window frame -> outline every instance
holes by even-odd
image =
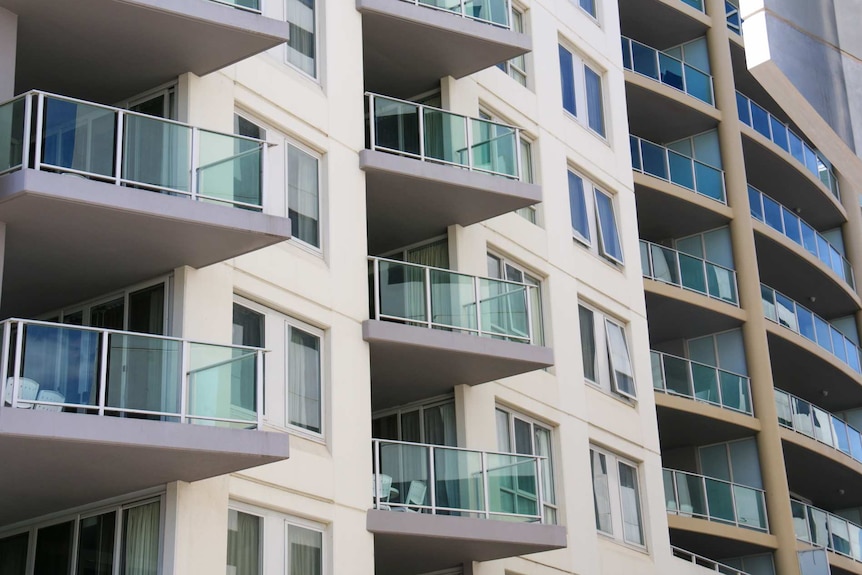
[[[509,59],[497,65],[497,67],[520,85],[530,90],[530,81],[527,58],[529,53]],[[511,3],[510,18],[512,23],[511,30],[512,32],[524,34],[527,27],[527,9],[513,2]],[[516,62],[519,58],[523,58],[523,68],[520,68]]]
[[[583,343],[584,333],[580,330],[582,309],[590,313],[593,343],[593,370],[598,381],[591,379],[587,374],[586,363],[582,364],[585,382],[603,392],[622,398],[632,405],[638,401],[637,392],[637,378],[634,369],[634,363],[631,352],[632,348],[628,331],[628,322],[621,321],[582,301],[578,301],[579,327],[581,342],[582,358],[586,361],[584,354],[585,350]],[[613,361],[611,357],[611,345],[608,333],[608,325],[612,325],[620,331],[624,338],[629,366],[631,370],[631,393],[621,387],[616,380],[616,376]]]
[[[321,84],[320,39],[320,23],[319,4],[317,0],[311,0],[312,4],[313,29],[314,39],[313,47],[314,51],[313,63],[314,69],[313,73],[310,73],[290,61],[290,51],[296,49],[291,46],[289,42],[284,43],[283,61],[286,65],[300,73],[305,77],[318,84]],[[287,18],[288,10],[288,3],[292,0],[283,0],[282,5],[284,9],[284,21],[291,24]]]
[[[488,277],[507,281],[515,281],[532,286],[538,295],[538,309],[531,309],[532,328],[532,345],[545,346],[545,324],[543,300],[544,296],[543,289],[544,279],[538,274],[489,247],[486,251],[486,262],[491,259],[497,260],[502,275],[507,276],[506,266],[521,274],[522,280],[511,280],[507,277],[495,278],[488,269]]]
[[[599,527],[598,515],[596,515],[596,532],[602,536],[610,538],[624,545],[644,551],[648,550],[647,542],[648,538],[644,509],[645,498],[640,464],[628,458],[597,446],[591,443],[589,449],[590,466],[594,505],[594,511],[598,509],[598,503],[596,497],[596,476],[593,470],[594,460],[594,454],[603,457],[605,462],[608,496],[609,513],[611,526],[610,531],[606,531]],[[636,501],[637,505],[636,511],[638,520],[637,526],[639,530],[641,542],[630,541],[626,534],[625,506],[623,502],[623,488],[620,477],[620,466],[625,466],[633,471]]]
[[[374,421],[388,417],[395,416],[397,425],[397,439],[393,440],[374,437],[383,441],[405,441],[404,436],[402,422],[402,417],[408,414],[417,413],[419,418],[420,443],[425,444],[430,444],[427,439],[427,432],[425,424],[425,411],[443,405],[452,404],[457,414],[457,406],[455,398],[451,393],[446,395],[427,399],[409,403],[394,407],[372,412],[372,426]],[[457,432],[457,417],[456,419],[456,434]],[[456,444],[450,447],[457,447],[457,438]]]
[[[593,8],[593,12],[589,11],[584,5],[584,0],[576,0],[579,8],[585,13],[598,23],[599,21],[599,0],[585,0],[592,3]]]
[[[323,189],[323,169],[324,155],[288,136],[284,136],[284,142],[285,146],[284,173],[285,213],[289,218],[291,207],[289,199],[290,195],[289,185],[290,180],[289,159],[290,149],[292,148],[314,159],[316,163],[317,179],[317,188],[316,192],[317,202],[317,246],[291,233],[291,239],[312,251],[322,253],[323,249]]]
[[[620,229],[620,219],[618,215],[617,195],[606,191],[570,166],[567,169],[567,182],[569,197],[570,219],[573,239],[607,261],[617,266],[625,266],[625,257]],[[599,203],[598,199],[599,195],[607,199],[616,237],[615,242],[619,249],[619,257],[609,251],[608,246],[602,224]],[[575,208],[576,201],[583,209],[582,217],[586,226],[586,237],[581,229],[575,227],[574,217],[576,213]],[[573,186],[574,181],[580,181],[580,192],[574,191]],[[593,193],[587,192],[589,188]]]
[[[608,144],[607,91],[606,70],[605,70],[560,39],[558,45],[562,101],[563,112],[604,142]],[[600,92],[598,102],[589,97],[589,91],[587,87],[587,69],[598,79]],[[600,126],[594,126],[590,116],[590,111],[594,106],[599,106],[600,114]],[[572,76],[568,77],[565,72],[566,65],[570,63]],[[574,109],[569,108],[567,95],[571,99]],[[568,93],[568,83],[571,83],[571,94]]]

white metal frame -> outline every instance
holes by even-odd
[[[592,458],[593,452],[600,454],[606,458],[608,489],[611,517],[611,530],[610,534],[597,528],[597,533],[610,537],[620,542],[638,549],[647,549],[649,539],[648,524],[644,510],[645,499],[643,482],[640,464],[626,457],[620,455],[591,443],[589,447],[589,457]],[[619,464],[624,465],[634,470],[637,490],[639,524],[643,543],[632,542],[625,538],[623,511],[622,487],[619,477]],[[593,480],[591,482],[591,488],[595,497]]]
[[[710,106],[715,107],[715,96],[714,81],[712,75],[676,57],[630,38],[623,36],[622,38],[624,46],[623,49],[628,51],[628,57],[631,67],[624,67],[628,70],[641,76],[645,77],[682,92]],[[636,70],[635,70],[633,54],[632,43],[635,43],[651,51],[655,54],[655,67],[658,78],[646,75]],[[692,93],[688,92],[686,73],[686,68],[689,68],[708,77],[710,88],[710,101],[705,101]],[[660,55],[679,63],[682,71],[682,89],[665,82],[661,78],[661,62]]]
[[[570,173],[581,180],[581,194],[584,205],[588,236],[586,237],[572,225],[572,235],[574,240],[587,248],[591,252],[616,266],[624,266],[624,257],[620,228],[619,210],[617,203],[617,194],[607,192],[576,169],[570,165],[567,171],[567,179]],[[601,229],[601,224],[597,198],[599,194],[609,199],[613,215],[614,225],[621,251],[621,259],[607,252]],[[572,192],[569,187],[569,202],[571,203]]]
[[[647,268],[641,270],[646,278],[700,294],[739,308],[739,292],[736,271],[698,257],[685,253],[673,248],[640,239],[640,246],[646,249],[648,259],[641,264],[647,263]],[[680,255],[699,262],[703,270],[703,278],[706,291],[697,290],[684,284],[682,273],[682,267],[680,263]],[[720,293],[716,294],[710,292],[709,278],[708,271],[710,267],[727,272],[732,276],[733,299],[722,298]],[[671,281],[656,275],[653,250],[654,247],[672,253],[676,276],[676,281]]]
[[[607,323],[618,326],[625,336],[630,364],[634,367],[628,335],[627,323],[610,316],[592,305],[579,300],[578,307],[587,311],[591,314],[593,329],[594,346],[595,346],[593,359],[594,367],[598,381],[589,379],[584,372],[584,381],[604,392],[619,397],[628,402],[637,402],[637,397],[621,391],[617,387],[614,381],[613,369],[610,358],[610,352],[607,334]],[[633,375],[635,391],[637,389],[637,373]]]
[[[425,2],[421,0],[402,0],[408,3],[425,8],[429,8],[456,15],[467,19],[505,29],[511,30],[511,9],[512,5],[511,0],[505,0],[505,4],[507,19],[507,24],[501,24],[494,21],[476,17],[468,14],[465,8],[469,2],[466,0],[454,0],[454,7],[437,6],[433,4]]]
[[[563,107],[563,112],[574,120],[603,142],[607,143],[610,130],[608,112],[606,70],[593,61],[587,58],[577,49],[573,43],[566,41],[560,41],[559,46],[568,52],[572,58],[572,76],[574,84],[575,114]],[[604,133],[598,132],[589,125],[589,100],[586,88],[586,68],[598,76],[601,84],[600,104],[602,109],[602,126]]]
[[[662,352],[651,350],[652,355],[659,358],[659,363],[662,380],[661,387],[654,387],[654,389],[668,394],[686,397],[692,400],[709,404],[740,413],[753,416],[750,383],[750,378],[744,375],[721,369],[701,362],[697,362],[686,358]],[[740,378],[745,382],[749,407],[749,410],[741,410],[725,404],[720,379],[721,372]],[[688,382],[691,394],[681,394],[675,390],[668,389],[666,385],[667,379],[665,373],[664,357],[669,357],[677,360],[686,362]],[[697,397],[693,388],[694,380],[693,365],[699,366],[715,371],[718,401],[714,402]]]

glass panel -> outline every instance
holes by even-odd
[[[802,244],[805,249],[816,256],[818,255],[817,244],[817,235],[816,231],[804,222],[801,222],[801,230]]]
[[[776,403],[778,420],[781,425],[792,428],[793,426],[793,417],[791,409],[791,399],[789,395],[782,391],[775,389],[774,391]]]
[[[842,333],[832,326],[830,329],[833,348],[833,353],[843,362],[847,363],[847,358],[844,337]]]
[[[666,162],[666,149],[662,147],[643,140],[641,140],[643,168],[643,171],[648,174],[668,181],[668,168]]]
[[[798,326],[795,314],[795,303],[794,301],[777,292],[775,294],[777,315],[779,324],[792,330],[798,332]]]
[[[676,393],[688,397],[693,397],[693,390],[689,372],[689,362],[683,359],[667,355],[663,355],[663,360],[665,372],[665,379],[666,389],[670,392]]]
[[[683,69],[682,71],[683,64],[678,60],[660,52],[658,54],[661,78],[661,82],[682,91],[684,90]]]
[[[797,501],[791,500],[791,508],[795,533],[797,538],[803,541],[811,542],[808,530],[808,523],[806,510],[806,506],[802,503]]]
[[[126,575],[157,575],[159,566],[160,528],[160,501],[156,501],[149,503],[129,508],[124,511],[123,526],[122,572]]]
[[[679,285],[679,273],[678,268],[677,253],[673,250],[654,244],[648,244],[651,250],[653,267],[652,272],[653,279],[670,283],[675,285]]]
[[[713,104],[711,84],[711,80],[710,76],[685,64],[684,70],[685,74],[686,90],[689,94],[700,100],[709,104]]]
[[[577,106],[575,94],[575,85],[573,63],[573,57],[571,53],[562,46],[558,46],[561,76],[561,84],[563,105],[564,109],[577,117]]]
[[[695,189],[693,167],[693,163],[691,159],[668,149],[668,156],[670,171],[670,178],[671,182],[689,189]]]
[[[220,346],[194,343],[190,345],[189,357],[190,367],[187,411],[190,417],[224,419],[257,422],[257,354],[251,350]],[[201,419],[193,422],[209,425],[224,425],[213,421]]]
[[[500,0],[464,0],[464,12],[469,17],[494,23],[504,27],[509,27],[509,10],[507,2]]]
[[[472,129],[471,155],[473,168],[514,177],[518,176],[517,151],[518,142],[516,132],[513,128],[479,119],[471,119]],[[466,164],[467,158],[463,154],[456,150],[459,159],[458,163]],[[429,131],[426,126],[426,141]]]
[[[719,380],[721,387],[722,404],[726,407],[750,414],[752,411],[748,379],[728,372],[719,371]]]
[[[590,68],[585,65],[584,70],[588,117],[588,124],[590,128],[603,137],[605,136],[604,109],[602,82],[601,76]]]
[[[752,101],[751,104],[752,127],[758,132],[766,137],[766,138],[771,139],[769,116],[768,112]]]
[[[622,248],[619,237],[612,198],[605,194],[596,190],[595,197],[599,227],[599,237],[601,244],[603,255],[621,263],[623,260]]]
[[[181,345],[179,341],[142,336],[111,333],[109,340],[106,406],[121,411],[130,410],[179,414],[181,383],[180,365],[181,361]],[[225,390],[229,399],[231,370],[229,366],[222,373],[226,379]],[[127,417],[160,418],[160,416],[149,416],[142,414],[126,414]],[[213,388],[198,381],[199,389],[203,387]],[[193,364],[191,369],[200,368],[202,364]],[[215,375],[210,370],[208,376]]]
[[[630,151],[632,159],[632,165],[633,169],[638,171],[642,170],[642,165],[640,155],[640,140],[635,137],[630,135]]]
[[[812,406],[812,410],[814,425],[814,434],[815,438],[824,443],[831,446],[834,446],[830,414],[816,407]]]
[[[859,431],[851,428],[849,430],[849,442],[851,455],[856,460],[862,462],[862,436]]]
[[[261,567],[262,518],[252,515],[229,509],[227,540],[227,562],[228,572],[237,575],[259,575],[263,572]]]
[[[45,97],[43,136],[42,163],[56,168],[73,170],[104,177],[111,177],[115,175],[114,168],[116,121],[116,111],[86,104],[81,104],[49,97]]]
[[[818,254],[818,257],[824,260],[828,261],[829,255],[828,257],[830,247],[829,244],[823,236],[819,234],[817,234],[816,238]]]
[[[733,523],[735,520],[735,512],[731,490],[731,484],[715,480],[709,478],[705,478],[706,490],[710,519],[718,521]]]
[[[494,513],[512,513],[523,515],[538,516],[540,512],[538,505],[538,488],[535,459],[510,455],[488,453],[486,457],[488,468],[488,480],[489,512]]]
[[[751,216],[760,221],[764,221],[764,217],[762,201],[760,192],[750,186],[748,186],[748,192]]]
[[[291,64],[312,77],[316,77],[316,33],[315,0],[287,0],[286,7],[286,19],[290,26],[290,38],[287,44],[287,61]]]
[[[7,575],[25,575],[29,540],[29,533],[26,532],[4,538],[0,538],[0,573]]]
[[[322,431],[321,425],[322,411],[321,393],[320,338],[290,325],[289,330],[288,357],[287,367],[288,373],[288,423],[318,433]]]
[[[735,500],[737,519],[740,525],[751,528],[765,530],[766,528],[766,521],[763,494],[758,491],[738,485],[733,485],[733,492]]]
[[[735,276],[733,272],[707,262],[706,266],[708,285],[708,292],[710,296],[719,299],[736,304],[737,298],[735,280]]]
[[[725,203],[724,185],[721,171],[705,164],[695,161],[694,164],[696,184],[696,190],[700,193],[706,196]]]
[[[814,316],[815,331],[818,345],[831,352],[832,351],[831,332],[829,324],[824,320],[818,316]]]
[[[597,382],[597,359],[595,335],[594,316],[592,311],[579,305],[579,328],[580,334],[584,377],[590,381]]]
[[[798,305],[796,308],[799,333],[808,339],[816,342],[816,337],[814,323],[814,316],[812,312]]]
[[[678,253],[681,276],[681,285],[685,288],[705,294],[707,294],[706,278],[703,260],[679,253]]]
[[[829,536],[827,524],[827,515],[824,511],[807,506],[808,512],[809,533],[811,534],[811,542],[816,545],[826,547],[829,542]]]
[[[604,454],[591,450],[590,456],[594,497],[594,506],[596,521],[596,527],[600,532],[611,534],[613,533],[611,504],[609,486],[609,479],[607,467],[607,459]]]
[[[818,175],[817,158],[815,153],[807,144],[803,144],[803,153],[805,161],[804,163],[806,167],[810,171],[816,175]]]
[[[794,396],[791,400],[791,405],[793,413],[793,427],[796,431],[814,438],[814,425],[812,417],[812,405]]]
[[[801,245],[801,239],[800,220],[791,212],[785,208],[782,207],[782,217],[784,225],[784,231],[785,235],[796,243]]]
[[[777,322],[777,320],[775,305],[775,292],[765,286],[761,285],[761,294],[765,317]]]
[[[374,131],[375,139],[374,146],[381,147],[416,155],[420,153],[419,138],[419,105],[395,101],[380,97],[373,98],[374,106]],[[466,137],[463,143],[462,150],[466,145]],[[430,150],[426,150],[426,154],[430,154]]]
[[[706,496],[702,477],[679,472],[674,472],[677,485],[677,491],[679,499],[679,510],[681,514],[689,514],[694,516],[707,517]]]
[[[251,140],[247,140],[228,135],[200,130],[199,135],[199,145],[197,162],[198,180],[198,193],[210,199],[223,202],[248,204],[252,206],[262,206],[262,158],[264,144]],[[303,215],[312,215],[315,209],[303,205]],[[177,152],[173,155],[181,160],[186,157]],[[288,174],[289,183],[293,183],[293,174]],[[181,172],[182,166],[178,165],[176,169],[177,173]],[[184,145],[184,138],[178,146]]]
[[[590,241],[589,218],[586,206],[584,183],[582,178],[570,171],[568,173],[568,185],[570,205],[570,213],[573,232],[582,239],[588,242]]]
[[[485,494],[482,479],[481,453],[467,451],[444,449],[434,449],[434,470],[436,503],[438,507],[469,511],[483,511]],[[488,500],[493,500],[498,509],[513,509],[515,504],[511,491],[505,493],[501,484],[497,484],[494,491],[489,485]],[[459,513],[468,516],[475,514],[467,513]]]
[[[651,366],[651,370],[654,389],[666,390],[662,370],[662,355],[656,352],[652,351],[650,352]]]
[[[766,224],[780,232],[783,233],[783,221],[781,211],[781,206],[776,202],[767,196],[763,195],[762,197],[764,214],[764,220]]]
[[[751,117],[749,107],[749,100],[743,95],[738,92],[737,91],[736,96],[738,110],[738,114],[740,121],[749,126],[751,126]]]
[[[851,555],[858,561],[862,561],[862,529],[858,526],[848,522],[849,538],[850,539]]]
[[[618,466],[621,495],[623,528],[623,537],[626,542],[643,545],[643,536],[639,496],[639,489],[636,469],[619,461]]]
[[[295,146],[287,144],[288,172],[288,215],[291,222],[292,236],[314,247],[320,247],[319,234],[319,178],[318,159]]]
[[[605,320],[608,350],[612,380],[616,391],[634,398],[636,393],[633,368],[628,351],[625,333],[623,327],[614,323],[609,320]]]
[[[36,541],[34,575],[49,575],[70,573],[72,568],[72,551],[74,531],[74,520],[63,523],[37,529]]]
[[[694,388],[694,397],[701,401],[717,404],[720,404],[718,385],[717,372],[714,368],[695,363],[691,363],[691,367],[693,376]]]
[[[796,134],[791,131],[788,131],[789,150],[792,156],[800,162],[804,164],[803,142]]]
[[[79,525],[77,563],[77,575],[111,575],[114,556],[114,540],[116,513],[111,512],[96,516],[82,518]]]
[[[527,317],[527,299],[525,286],[488,279],[479,278],[481,321],[481,330],[486,333],[511,336],[524,340],[529,339],[529,327]],[[432,299],[432,308],[436,300]]]
[[[425,322],[429,320],[426,309],[426,296],[425,271],[422,267],[380,260],[379,265],[379,289],[380,293],[379,314],[404,319],[411,321]]]
[[[772,132],[772,136],[773,142],[786,151],[789,151],[788,132],[787,127],[773,116],[770,116],[770,121]]]
[[[632,61],[634,71],[659,81],[660,80],[658,68],[657,53],[655,50],[635,41],[631,41]]]
[[[477,316],[474,278],[470,276],[439,270],[433,268],[430,272],[431,284],[431,320],[435,325],[449,326],[474,330],[479,328]]]
[[[124,116],[123,151],[123,168],[122,177],[126,180],[152,186],[157,188],[190,192],[190,155],[191,128],[148,116],[128,114]],[[200,131],[201,152],[198,165],[201,193],[207,193],[204,189],[215,188],[223,177],[225,182],[233,182],[233,170],[239,165],[231,161],[235,153],[233,141],[251,142],[209,132]],[[218,193],[213,193],[213,197],[223,197]],[[215,184],[206,188],[204,184]]]
[[[846,454],[850,454],[850,450],[847,424],[843,421],[834,416],[831,416],[832,429],[834,436],[834,446]]]
[[[831,537],[831,548],[837,552],[846,555],[850,555],[851,551],[848,526],[846,521],[834,515],[828,515],[828,525]]]
[[[22,162],[23,152],[24,116],[25,99],[19,99],[12,102],[8,102],[0,106],[0,173],[14,167],[20,166]]]
[[[323,533],[295,525],[287,525],[287,546],[288,575],[322,575],[322,555]]]

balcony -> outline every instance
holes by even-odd
[[[0,106],[0,221],[5,222],[5,254],[1,314],[34,315],[163,274],[179,266],[204,267],[290,238],[290,220],[265,214],[262,175],[267,147],[261,141],[204,130],[175,122],[41,92],[31,92]]]
[[[712,76],[668,54],[626,37],[622,37],[623,62],[624,68],[676,89],[709,105],[714,106],[713,85]]]
[[[658,244],[640,240],[642,274],[646,278],[676,286],[738,307],[736,271]]]
[[[372,406],[375,410],[441,394],[460,384],[473,385],[547,367],[553,364],[553,350],[535,344],[534,330],[539,328],[537,287],[526,284],[472,276],[441,269],[378,258],[370,258],[371,319],[363,324],[363,337],[371,344]]]
[[[369,250],[374,253],[385,252],[441,234],[452,224],[468,225],[541,202],[540,186],[520,181],[520,132],[518,128],[477,118],[473,118],[406,101],[369,94],[368,149],[360,152],[360,166],[366,173],[366,182]]]
[[[695,38],[704,36],[711,25],[711,21],[697,0],[620,0],[619,7],[621,31],[623,36],[634,37],[649,45],[665,47],[676,46]]]
[[[375,535],[375,566],[378,573],[396,572],[410,575],[459,566],[474,561],[486,561],[566,547],[566,528],[545,523],[543,490],[549,488],[544,474],[549,473],[546,459],[537,456],[479,451],[434,445],[378,440],[373,440],[374,466],[372,489],[375,507],[367,512],[367,528]]]
[[[726,205],[725,183],[723,171],[670,149],[635,136],[630,135],[630,141],[633,170],[648,175],[664,180]]]
[[[174,481],[196,481],[288,458],[288,435],[259,431],[263,380],[263,350],[194,342],[175,338],[16,319],[3,322],[2,369],[8,376],[0,394],[0,457],[11,463],[0,476],[0,489],[5,495],[0,514],[0,524],[7,524]],[[58,490],[49,478],[63,478],[63,488]],[[110,469],[92,463],[110,461]]]
[[[672,545],[671,550],[674,557],[724,575],[749,575],[748,573],[719,562]]]
[[[753,416],[751,398],[750,381],[748,377],[668,354],[651,350],[651,355],[654,389],[669,394],[683,397],[747,415]]]
[[[530,37],[513,29],[510,19],[511,4],[506,0],[356,0],[356,8],[362,15],[363,50],[365,82],[366,89],[402,97],[408,97],[439,88],[439,79],[448,76],[460,78],[506,61],[529,52],[532,46]]]
[[[797,539],[818,547],[823,547],[833,552],[858,562],[862,562],[862,527],[842,517],[796,500],[791,500],[791,507]]]
[[[285,21],[265,17],[253,10],[257,3],[242,0],[169,2],[164,0],[81,0],[58,2],[51,0],[0,0],[0,7],[18,15],[16,83],[16,93],[38,88],[104,102],[118,102],[168,82],[187,72],[202,76],[286,42],[289,38],[289,24]]]

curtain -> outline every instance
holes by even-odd
[[[320,246],[319,235],[319,190],[318,159],[294,146],[288,144],[288,199],[289,215],[292,225],[292,235],[306,243],[316,247]]]
[[[25,532],[20,534],[0,539],[0,572],[4,575],[24,575],[25,573],[27,555],[29,538],[29,533]]]
[[[160,532],[160,504],[157,500],[150,503],[130,508],[124,511],[124,534],[123,571],[124,575],[155,575],[158,571],[158,567]]]
[[[288,575],[320,575],[322,571],[322,533],[294,525],[288,525],[288,546],[289,568]]]
[[[320,338],[290,326],[288,358],[288,403],[289,423],[316,432],[321,432],[321,385],[320,362]]]
[[[435,475],[436,501],[438,506],[456,508],[461,507],[461,479],[465,476],[463,467],[459,458],[462,452],[442,449],[435,451],[435,464],[434,471]],[[455,405],[453,401],[444,404],[424,409],[424,420],[425,442],[433,445],[450,446],[457,446],[455,411]]]
[[[458,306],[453,306],[452,299],[458,300],[458,285],[457,280],[460,276],[441,271],[431,270],[432,281],[431,290],[432,320],[436,323],[448,325],[461,325],[459,319],[453,315]],[[448,239],[444,238],[406,251],[405,256],[405,261],[411,263],[435,268],[448,269],[449,265]],[[405,302],[414,319],[426,318],[425,285],[424,270],[418,268],[410,267],[410,271],[416,281],[406,284],[405,289]],[[421,273],[421,278],[415,277]]]
[[[315,56],[315,11],[314,0],[287,0],[286,7],[286,19],[290,26],[290,39],[288,43],[287,56],[287,61],[312,77],[316,77]]]
[[[227,575],[257,575],[261,574],[260,557],[260,541],[261,518],[253,515],[247,514],[231,509],[229,513],[227,563]]]

